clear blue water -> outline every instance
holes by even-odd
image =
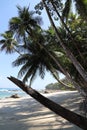
[[[9,97],[14,94],[18,94],[20,96],[26,96],[27,94],[21,90],[20,89],[10,88],[0,88],[0,99],[4,98]]]

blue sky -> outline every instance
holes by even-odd
[[[19,5],[23,7],[24,6],[29,6],[31,11],[32,10],[33,10],[35,4],[39,2],[41,0],[2,0],[0,6],[0,13],[1,11],[0,18],[0,33],[2,33],[8,29],[8,25],[9,19],[15,16],[17,16],[17,10],[16,5]],[[17,56],[16,54],[8,55],[4,53],[6,52],[0,52],[0,63],[1,61],[0,66],[0,88],[5,87],[5,88],[8,87],[8,88],[11,87],[17,87],[7,79],[7,77],[12,76],[17,77],[17,75],[19,68],[14,67],[13,68],[11,63],[15,60],[15,59]],[[47,84],[52,83],[57,81],[49,74],[51,73],[46,73],[45,79],[43,80],[41,80],[38,76],[32,85],[33,88],[38,89],[43,89]],[[44,23],[42,27],[45,28],[46,28],[50,25],[49,22],[49,21],[45,12],[43,12],[42,15],[43,21]]]

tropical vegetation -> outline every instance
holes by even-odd
[[[81,42],[80,39],[78,40],[77,38],[75,38],[75,36],[77,37],[77,35],[79,35],[79,33],[83,33],[81,32],[81,28],[79,27],[80,24],[85,24],[86,26],[85,26],[86,29],[87,25],[86,25],[86,19],[83,19],[79,12],[77,16],[81,21],[77,21],[81,23],[78,23],[77,29],[78,28],[78,33],[77,30],[73,31],[72,28],[70,28],[69,23],[70,22],[70,18],[69,17],[67,23],[64,20],[65,15],[64,15],[66,13],[68,14],[70,12],[66,10],[67,9],[66,5],[67,6],[68,3],[68,8],[70,6],[70,3],[71,1],[68,0],[65,2],[65,7],[63,7],[62,1],[59,1],[58,2],[55,0],[56,1],[48,0],[48,1],[42,0],[42,2],[41,2],[36,6],[36,11],[37,13],[40,12],[40,10],[42,10],[44,6],[48,15],[49,19],[54,30],[55,33],[58,41],[58,42],[64,51],[66,55],[69,59],[72,64],[72,65],[71,65],[72,67],[69,67],[69,68],[72,68],[73,67],[73,70],[75,70],[73,72],[79,76],[76,76],[74,75],[74,76],[72,76],[72,72],[70,76],[70,72],[68,72],[69,74],[68,76],[67,73],[64,74],[67,76],[68,79],[70,79],[74,83],[74,86],[80,91],[81,90],[82,93],[85,93],[83,95],[86,96],[86,90],[87,88],[86,87],[87,86],[87,79],[86,78],[87,78],[87,72],[86,71],[87,70],[86,63],[84,68],[83,61],[85,59],[86,55],[84,57],[82,53],[82,50],[83,50],[83,46],[86,46],[86,44],[85,43],[86,42],[86,34],[84,39],[85,39],[85,42],[84,43],[82,42],[82,44],[85,44],[85,45],[81,45]],[[62,33],[63,35],[61,35],[61,32],[60,32],[61,30],[58,30],[54,22],[54,19],[53,18],[56,16],[56,17],[58,21],[60,20],[61,23],[61,26],[62,26]],[[86,17],[86,15],[87,13],[86,13],[86,10],[87,10],[86,5],[87,5],[87,3],[86,2],[84,2],[82,0],[80,0],[82,4],[83,3],[82,6],[84,6],[84,9],[85,9],[85,13],[84,13],[84,16]],[[81,7],[81,5],[79,1],[75,1],[76,5],[78,5],[76,7],[78,6]],[[78,82],[77,81],[75,82],[76,79],[75,77],[78,77]],[[77,53],[80,57],[79,57],[75,54],[77,52]],[[74,26],[75,27],[75,25],[74,25],[75,23],[73,24],[72,22],[72,26]],[[71,50],[71,48],[74,48],[74,51]],[[83,11],[84,12],[84,10],[82,10],[82,8],[81,8],[81,11]],[[72,43],[73,47],[71,46]],[[79,28],[80,28],[80,31],[79,31]],[[76,36],[75,33],[77,33]],[[64,40],[64,37],[65,37],[65,40]],[[78,46],[80,46],[79,48]],[[77,8],[77,9],[79,9]],[[62,12],[62,14],[61,13]],[[70,16],[68,15],[68,16]],[[66,44],[66,43],[68,43]],[[79,59],[81,59],[79,60]],[[75,79],[73,80],[73,79]],[[82,81],[80,82],[80,81]],[[80,18],[79,17],[80,17]],[[70,23],[71,24],[71,23]],[[79,28],[78,28],[79,27]],[[81,37],[80,37],[81,38]],[[81,51],[81,52],[80,51]],[[82,61],[82,62],[81,61]],[[65,70],[66,71],[66,70]],[[85,88],[84,88],[85,87]],[[83,91],[83,92],[82,91]]]
[[[43,0],[35,7],[35,11],[29,11],[29,8],[26,7],[22,8],[18,5],[18,16],[11,19],[10,18],[9,24],[9,28],[6,32],[1,35],[2,36],[2,40],[0,40],[1,51],[5,50],[7,52],[5,53],[10,53],[17,52],[19,55],[17,59],[13,62],[13,66],[22,66],[18,74],[18,77],[22,79],[24,83],[29,82],[29,88],[24,84],[20,81],[12,77],[10,78],[9,79],[19,86],[22,89],[48,108],[51,107],[51,110],[58,114],[61,112],[56,112],[56,110],[60,110],[61,106],[59,105],[51,105],[56,103],[51,102],[50,106],[49,107],[50,100],[46,99],[48,102],[46,105],[45,98],[41,94],[31,88],[32,82],[37,75],[37,74],[41,76],[41,78],[44,78],[45,74],[46,71],[50,71],[51,73],[57,80],[59,82],[67,87],[70,87],[60,81],[58,76],[60,73],[64,74],[69,81],[81,94],[85,99],[86,101],[87,93],[87,63],[86,65],[87,59],[87,24],[86,20],[87,12],[87,4],[86,0],[74,0],[75,2],[74,6],[76,6],[78,11],[77,15],[70,12],[70,9],[71,1],[73,5],[73,0],[68,0],[64,3],[60,0],[54,0],[56,1],[48,0]],[[51,23],[51,28],[50,26],[47,30],[43,30],[40,25],[42,21],[41,17],[37,16],[36,18],[35,13],[35,12],[40,14],[44,7],[45,7],[48,16]],[[69,121],[76,124],[77,125],[82,128],[86,128],[87,123],[86,118],[83,119],[82,117],[78,115],[71,112],[71,114],[69,111],[68,116],[70,117]],[[63,113],[67,112],[67,110],[63,108],[60,115],[67,119],[66,115]],[[81,117],[84,121],[84,123],[78,122]],[[56,27],[55,20],[59,22],[58,27],[57,25]],[[76,115],[76,119],[74,119],[72,117]],[[60,108],[60,109],[56,109],[57,107]]]
[[[62,81],[62,82],[66,84],[68,84],[66,85],[70,87],[67,87],[67,88],[60,83],[59,82],[53,83],[51,83],[45,86],[45,92],[49,92],[48,93],[53,91],[54,93],[54,89],[56,91],[68,91],[66,90],[70,91],[69,90],[71,91],[76,90],[72,84],[70,83],[72,82],[70,82],[65,78],[60,80]]]

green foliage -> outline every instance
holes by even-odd
[[[63,40],[66,46],[67,47],[69,48],[79,62],[84,68],[86,72],[87,70],[87,63],[86,65],[87,61],[87,34],[86,36],[87,30],[87,22],[80,17],[72,14],[72,12],[69,16],[69,18],[67,24],[69,28],[72,33],[72,36],[74,40],[74,43],[70,37],[70,35],[66,32],[65,28],[64,28],[61,26],[60,32],[63,37]],[[79,85],[84,87],[85,86],[84,82],[82,85],[81,81],[82,83],[82,79],[80,75],[77,71],[73,65],[70,61],[66,62],[62,64],[65,65],[66,70],[67,69],[71,76],[74,80],[74,81],[78,82]]]
[[[87,18],[87,0],[66,0],[64,6],[64,8],[62,12],[62,16],[67,22],[68,18],[68,17],[71,12],[78,13],[79,16],[82,17],[85,21]],[[73,6],[75,10],[73,11],[71,7]]]
[[[69,13],[71,9],[71,2],[73,1],[69,0],[66,0],[64,10],[63,8],[62,15],[63,19],[67,21]]]
[[[84,17],[82,18],[87,19],[87,0],[75,0],[76,8],[81,17]]]
[[[75,90],[75,89],[71,83],[72,82],[70,82],[66,79],[65,79],[61,80],[61,81],[70,86],[70,87],[66,89],[66,87],[57,82],[58,83],[53,83],[49,84],[45,87],[47,91],[48,90]]]
[[[13,38],[13,33],[10,31],[6,31],[5,33],[1,34],[1,37],[4,39],[0,40],[0,44],[1,48],[0,50],[3,51],[4,49],[7,54],[9,53],[13,53],[15,51],[14,47],[17,45],[17,41]]]
[[[41,78],[44,78],[46,70],[51,72],[53,76],[53,70],[57,75],[59,71],[63,73],[59,66],[56,64],[55,60],[57,61],[62,68],[64,68],[64,71],[70,75],[78,84],[83,85],[79,81],[81,78],[80,74],[77,71],[73,65],[71,61],[65,53],[63,48],[60,45],[60,41],[56,38],[54,30],[50,26],[49,29],[45,31],[41,29],[40,24],[42,22],[41,17],[35,17],[35,12],[33,11],[29,11],[29,6],[27,9],[26,7],[22,8],[19,6],[17,6],[18,11],[18,15],[17,17],[13,17],[9,22],[9,31],[5,32],[5,34],[2,34],[3,39],[0,41],[1,49],[1,51],[5,49],[8,54],[8,52],[10,53],[17,50],[22,53],[13,63],[14,66],[21,66],[21,68],[18,74],[19,78],[22,78],[24,82],[28,81],[29,77],[31,79],[30,81],[30,85],[37,75],[38,73]],[[82,64],[86,71],[87,69],[87,34],[87,22],[80,17],[72,14],[67,15],[70,9],[71,0],[67,0],[65,4],[65,8],[63,9],[66,11],[63,11],[62,2],[60,0],[50,1],[52,0],[47,0],[46,3],[50,12],[52,17],[55,17],[56,13],[55,12],[55,8],[54,10],[53,5],[54,3],[58,11],[59,9],[59,13],[62,14],[62,10],[63,12],[63,16],[64,18],[68,16],[67,25],[72,34],[72,37],[71,39],[70,35],[62,25],[62,23],[57,29],[59,32],[66,47],[67,48],[68,47],[78,61]],[[41,1],[35,8],[37,12],[43,9],[43,4]],[[54,61],[52,57],[51,57],[52,55],[55,59]],[[76,3],[78,2],[79,3],[79,7],[81,3],[80,4],[77,0]],[[74,39],[74,43],[73,45],[73,41],[72,38]],[[84,2],[86,5],[86,1],[84,1]]]

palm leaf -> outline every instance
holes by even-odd
[[[30,77],[30,82],[29,87],[31,87],[32,82],[35,80],[37,72],[37,67],[33,72],[31,78]]]
[[[32,65],[28,70],[23,79],[24,84],[27,80],[28,82],[28,79],[30,76],[32,81],[33,79],[33,78],[37,70],[37,69],[36,65]]]
[[[64,9],[63,10],[62,14],[62,18],[67,21],[70,11],[71,7],[71,2],[73,1],[69,0],[66,0]]]
[[[86,19],[87,19],[87,0],[75,0],[76,8],[78,12],[81,16],[82,17]]]
[[[4,38],[1,40],[0,41],[1,50],[0,48],[1,51],[5,50],[6,53],[13,53],[15,51],[14,48],[16,46],[17,42],[13,39],[13,35],[11,31],[7,31],[4,33],[0,35]]]
[[[41,77],[43,79],[45,75],[45,65],[43,64],[39,64],[39,74]]]
[[[30,57],[29,54],[25,54],[23,55],[18,57],[12,64],[14,66],[18,66],[22,65],[26,63]]]
[[[20,78],[24,76],[28,71],[30,67],[29,62],[27,62],[27,63],[23,65],[18,73],[18,78]]]

